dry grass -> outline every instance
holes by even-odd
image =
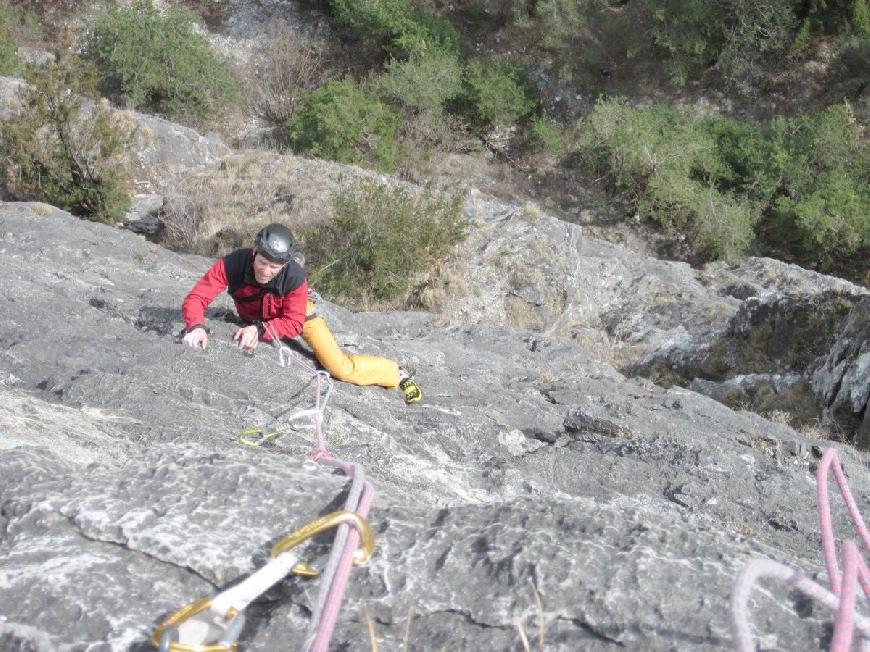
[[[772,410],[762,414],[763,417],[772,422],[783,425],[791,425],[792,419],[792,415],[788,412],[781,410]]]
[[[835,422],[829,421],[823,421],[817,418],[803,424],[799,425],[796,429],[807,438],[823,441],[833,441],[843,443],[852,443],[852,435],[844,428]]]
[[[523,217],[529,224],[536,224],[540,222],[543,215],[544,214],[539,205],[533,202],[527,201],[523,206]]]
[[[830,433],[822,425],[820,421],[816,420],[815,421],[801,425],[798,429],[799,432],[810,439],[825,440],[830,438]]]
[[[255,113],[275,125],[283,125],[295,110],[301,93],[315,88],[329,77],[330,64],[327,60],[327,45],[325,40],[316,36],[302,36],[284,21],[280,20],[274,23],[254,54],[247,83],[251,94]]]
[[[431,312],[440,313],[451,303],[461,299],[469,294],[470,288],[467,279],[460,275],[452,264],[446,263],[438,266],[431,271],[426,279],[420,282],[409,300],[409,307],[419,307]]]
[[[376,634],[373,620],[370,615],[366,606],[364,604],[363,609],[364,615],[367,625],[370,643],[371,652],[378,652],[378,647]]]
[[[538,631],[537,652],[543,652],[546,628],[544,614],[543,603],[539,593],[531,579],[528,582],[534,598],[537,617]],[[516,626],[521,643],[525,652],[531,652],[530,642],[526,633],[523,621],[518,621]]]
[[[246,246],[259,228],[273,221],[285,222],[293,229],[332,217],[332,192],[341,182],[341,168],[334,164],[260,151],[250,151],[225,158],[219,169],[179,178],[161,191],[167,200],[161,218],[163,229],[162,244],[178,250],[206,255],[222,255],[240,246]]]

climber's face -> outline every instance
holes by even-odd
[[[253,264],[253,269],[255,280],[262,285],[268,284],[276,275],[280,273],[285,264],[276,263],[269,260],[262,255],[255,253]]]

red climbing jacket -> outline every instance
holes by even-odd
[[[300,334],[304,322],[307,298],[307,281],[301,267],[294,261],[289,262],[276,277],[263,287],[257,283],[253,273],[253,251],[249,249],[239,249],[216,261],[183,300],[182,313],[188,332],[198,326],[203,326],[205,309],[222,291],[227,290],[233,299],[240,318],[249,324],[257,324],[263,339],[270,342],[271,337],[264,327],[266,323],[277,332],[279,339],[291,339]]]

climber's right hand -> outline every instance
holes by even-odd
[[[205,349],[208,342],[208,335],[206,329],[201,326],[195,326],[185,334],[182,339],[182,343],[193,348],[200,348]]]

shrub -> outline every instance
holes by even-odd
[[[254,106],[257,113],[276,125],[282,125],[290,118],[299,102],[300,95],[305,91],[313,90],[321,78],[325,77],[324,70],[326,44],[315,37],[301,39],[285,22],[280,21],[271,27],[267,37],[260,42],[251,66],[251,83]]]
[[[650,8],[654,17],[652,35],[654,45],[669,55],[669,75],[673,83],[680,85],[685,84],[690,77],[698,74],[714,63],[725,40],[723,25],[727,15],[727,0],[692,0],[685,2],[678,0],[650,0]]]
[[[720,183],[725,187],[766,205],[780,188],[787,167],[788,155],[784,148],[772,141],[761,124],[753,122],[744,122],[723,118],[716,118],[707,122],[714,136],[719,156],[724,164]]]
[[[335,198],[335,221],[302,232],[312,284],[328,296],[361,305],[370,302],[401,302],[411,290],[415,277],[447,254],[452,246],[464,237],[465,223],[461,215],[462,193],[442,194],[429,189],[419,195],[399,187],[383,185],[371,180],[362,180],[340,191]]]
[[[769,0],[762,2],[737,0],[648,0],[648,7],[653,19],[652,39],[655,46],[668,55],[668,72],[673,83],[681,85],[715,65],[727,80],[738,85],[747,77],[752,75],[755,61],[761,53],[789,48],[796,21],[793,0]]]
[[[491,60],[474,61],[466,67],[463,77],[463,93],[455,109],[467,116],[475,127],[481,130],[508,125],[516,122],[531,113],[537,104],[536,94],[520,67],[510,62]]]
[[[729,178],[730,170],[719,155],[713,130],[705,119],[694,111],[684,113],[662,106],[633,108],[618,100],[600,101],[591,115],[581,123],[581,145],[589,162],[597,173],[607,175],[616,189],[627,191],[641,216],[657,222],[666,232],[687,234],[697,256],[703,258],[717,257],[736,258],[745,253],[753,239],[750,204],[739,196],[721,191],[722,180]]]
[[[410,54],[436,50],[458,54],[460,39],[459,35],[448,21],[439,17],[423,13],[415,9],[405,0],[329,0],[329,5],[336,22],[353,33],[366,38],[372,39],[384,47],[393,57],[404,58]]]
[[[31,11],[13,4],[8,0],[0,0],[0,75],[12,75],[20,73],[21,63],[17,56],[17,41],[21,38],[36,38],[39,34],[39,25],[37,16]]]
[[[597,173],[606,175],[614,189],[626,192],[642,216],[652,219],[667,231],[685,233],[702,259],[712,256],[734,257],[747,250],[752,240],[753,223],[758,227],[763,249],[809,265],[829,267],[870,248],[870,215],[866,209],[870,202],[870,153],[848,104],[833,106],[818,113],[788,119],[778,118],[765,128],[757,123],[743,123],[719,117],[704,117],[691,110],[683,113],[661,106],[631,108],[616,99],[600,103],[580,127],[585,131],[580,144],[587,161]]]
[[[5,26],[2,19],[2,15],[0,15],[0,75],[14,75],[18,68],[17,51],[17,46]]]
[[[445,104],[462,92],[462,70],[458,59],[453,55],[439,51],[414,54],[406,60],[391,60],[387,65],[385,71],[373,81],[373,88],[386,100],[418,111],[441,112]]]
[[[394,137],[401,117],[377,98],[375,94],[361,88],[350,78],[328,82],[317,90],[306,94],[302,97],[300,110],[286,122],[286,130],[288,141],[295,150],[315,156],[342,162],[372,165],[384,171],[393,171],[399,163],[401,156]]]
[[[372,80],[371,87],[386,102],[401,109],[403,118],[396,134],[403,146],[403,161],[397,172],[407,177],[416,178],[422,166],[428,165],[433,149],[448,150],[455,146],[463,129],[456,119],[446,113],[445,106],[462,92],[462,66],[454,55],[437,50],[429,52],[412,54],[407,60],[391,59],[384,72]]]
[[[97,221],[120,220],[129,204],[129,184],[124,165],[124,153],[133,131],[115,118],[108,107],[87,101],[86,97],[96,97],[95,71],[72,54],[64,53],[57,61],[40,68],[30,68],[25,77],[32,86],[21,93],[21,110],[16,114],[0,121],[0,152],[6,189],[15,199],[38,199]]]
[[[539,19],[539,28],[543,47],[553,50],[558,50],[566,46],[567,42],[571,40],[585,24],[585,15],[580,11],[584,8],[578,0],[544,0],[534,3],[534,13]]]
[[[849,36],[870,36],[870,2],[866,0],[813,0],[812,2],[802,3],[799,8],[801,23],[797,38],[799,44],[806,43],[812,33],[822,33]]]
[[[127,7],[120,7],[114,2],[94,17],[84,56],[96,64],[102,76],[104,92],[122,92],[130,106],[175,117],[188,115],[198,119],[237,101],[238,90],[230,75],[228,64],[211,49],[206,38],[194,31],[194,16],[175,5],[163,17],[149,0],[138,0]]]
[[[536,116],[532,120],[528,128],[526,138],[526,146],[529,150],[558,156],[562,153],[564,146],[564,133],[561,127],[553,121],[542,117]]]
[[[803,257],[820,262],[832,256],[847,256],[870,246],[870,183],[870,152],[848,104],[833,105],[818,113],[775,122],[771,138],[775,146],[786,154],[781,192],[775,200],[774,215],[782,230],[795,230],[799,235]]]

